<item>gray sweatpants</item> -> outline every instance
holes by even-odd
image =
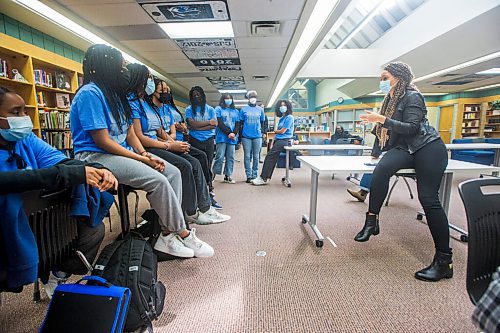
[[[147,198],[152,208],[156,211],[160,218],[160,224],[165,231],[167,230],[174,233],[178,233],[186,229],[184,218],[181,207],[182,189],[182,184],[181,173],[176,167],[169,163],[164,161],[166,166],[162,174],[145,164],[133,159],[117,155],[92,152],[83,152],[77,154],[74,158],[88,162],[96,162],[101,164],[112,172],[119,183],[131,186],[135,189],[144,190],[147,194]],[[161,158],[154,156],[161,160]]]

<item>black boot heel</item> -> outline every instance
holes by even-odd
[[[379,227],[379,223],[378,216],[376,215],[369,215],[367,212],[366,215],[365,224],[362,230],[355,236],[354,240],[360,242],[364,242],[368,241],[371,235],[378,235],[380,231]]]
[[[439,251],[436,251],[433,262],[432,261],[431,265],[415,273],[415,278],[423,281],[434,282],[438,281],[445,278],[448,279],[453,277],[453,271],[452,254]]]

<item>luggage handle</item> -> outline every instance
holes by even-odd
[[[97,276],[85,276],[76,283],[78,284],[82,281],[88,281],[95,282],[98,284],[109,288],[110,287],[113,285],[110,283],[105,279],[101,277]]]

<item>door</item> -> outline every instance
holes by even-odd
[[[441,107],[439,123],[439,133],[444,143],[450,143],[451,141],[451,137],[452,123],[454,107],[452,104],[451,106],[449,106]]]

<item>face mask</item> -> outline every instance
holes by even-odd
[[[202,102],[202,97],[200,96],[197,96],[193,97],[193,99],[194,103],[200,105]]]
[[[225,99],[224,101],[226,105],[226,106],[230,106],[233,102],[232,99]]]
[[[119,83],[120,88],[123,90],[127,89],[128,86],[130,82],[130,74],[128,70],[122,70],[121,74],[122,74],[119,80],[120,80]]]
[[[282,114],[285,114],[287,111],[287,106],[283,106],[282,104],[279,109]]]
[[[145,89],[145,93],[148,95],[150,95],[154,93],[155,89],[154,79],[148,78],[147,83]]]
[[[27,137],[32,132],[33,126],[32,122],[29,116],[24,116],[22,117],[0,117],[2,119],[6,119],[9,125],[10,129],[0,129],[0,135],[7,141],[19,141]]]
[[[253,97],[249,98],[249,103],[253,105],[255,105],[257,101],[257,98]]]
[[[169,103],[171,100],[171,94],[169,93],[160,93],[159,96],[158,100],[162,103],[165,104]]]
[[[388,80],[384,80],[386,81],[380,81],[379,86],[380,89],[383,94],[388,94],[391,88],[390,81]]]

